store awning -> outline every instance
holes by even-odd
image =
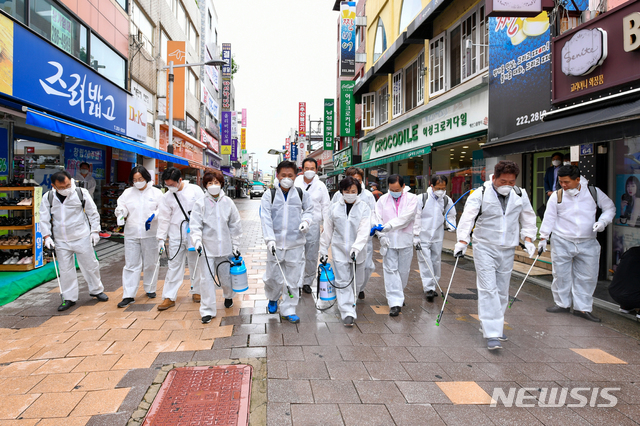
[[[405,159],[411,158],[428,154],[431,152],[431,146],[424,146],[424,147],[417,149],[406,151],[401,153],[383,157],[370,160],[354,165],[363,169],[377,166],[393,162],[401,161]]]
[[[567,146],[592,143],[638,135],[640,131],[640,99],[635,101],[597,109],[555,119],[549,119],[520,131],[494,141],[487,142],[483,147],[486,156],[496,156],[521,153],[545,151]]]
[[[338,175],[344,173],[344,168],[342,168],[340,169],[332,170],[326,174],[328,177]]]
[[[261,182],[255,181],[253,181],[253,185],[260,185],[265,186],[265,184]]]
[[[188,165],[188,161],[178,156],[170,154],[152,147],[147,146],[131,140],[104,132],[76,123],[65,120],[33,109],[27,108],[26,124],[50,130],[67,136],[81,139],[98,144],[104,145],[164,161],[171,162],[183,165]]]

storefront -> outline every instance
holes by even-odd
[[[194,184],[200,185],[205,170],[204,157],[204,151],[207,146],[203,143],[184,132],[174,127],[173,130],[173,154],[187,161],[187,164],[182,163],[172,164],[181,170],[184,180],[188,180]],[[168,142],[168,125],[162,123],[159,127],[159,145],[162,150],[166,151]],[[157,161],[158,176],[167,168],[167,162]]]

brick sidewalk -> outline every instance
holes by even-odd
[[[305,295],[298,310],[302,322],[295,326],[267,313],[261,277],[266,257],[258,216],[259,200],[236,200],[243,218],[244,234],[242,251],[249,270],[249,290],[234,299],[234,308],[226,310],[219,303],[218,316],[211,324],[201,325],[197,306],[188,297],[189,282],[184,283],[176,307],[161,313],[154,309],[161,299],[148,300],[141,289],[135,304],[124,310],[115,308],[122,296],[121,281],[122,258],[102,263],[103,280],[111,301],[100,304],[90,300],[85,289],[77,306],[59,315],[56,310],[59,299],[56,282],[48,283],[0,309],[0,342],[0,425],[98,424],[125,425],[162,366],[178,362],[267,357],[267,421],[268,425],[497,424],[635,424],[640,418],[640,382],[638,341],[612,329],[612,314],[597,312],[605,321],[600,325],[566,314],[548,314],[543,309],[552,303],[549,291],[527,285],[506,317],[508,341],[499,353],[489,352],[479,331],[473,261],[461,260],[440,327],[434,325],[442,299],[429,303],[423,299],[415,255],[406,292],[407,304],[398,318],[389,318],[381,276],[375,274],[366,291],[366,300],[358,302],[356,326],[350,329],[343,327],[334,309],[324,313],[315,310],[311,296]],[[553,388],[616,388],[617,405],[610,408],[590,407],[592,390],[583,390],[586,407],[567,407],[580,401],[568,396],[562,407],[539,407],[538,400],[546,401]],[[495,387],[530,397],[528,408],[489,407]],[[441,284],[444,289],[452,272],[453,258],[445,255]],[[382,274],[381,257],[376,253],[377,274]],[[602,395],[593,399],[594,405],[608,403]],[[511,295],[521,283],[513,280]],[[631,321],[624,327],[637,327]]]

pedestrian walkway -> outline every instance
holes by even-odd
[[[377,269],[357,306],[358,317],[354,328],[344,328],[334,308],[323,313],[316,310],[311,295],[303,295],[298,311],[301,323],[294,325],[267,313],[262,281],[266,258],[258,214],[259,200],[236,200],[245,227],[242,250],[249,271],[249,290],[234,299],[234,308],[224,310],[220,293],[217,319],[202,326],[196,304],[190,300],[188,274],[175,307],[160,313],[155,308],[162,298],[148,299],[141,290],[134,304],[123,310],[116,307],[122,296],[121,282],[122,258],[113,257],[102,261],[103,280],[110,299],[106,304],[91,301],[82,282],[80,303],[66,312],[58,313],[57,283],[49,282],[0,309],[0,425],[126,425],[163,365],[266,357],[266,423],[270,425],[380,425],[636,424],[640,419],[640,351],[635,336],[637,324],[607,312],[593,311],[604,320],[599,325],[568,314],[548,314],[544,309],[553,303],[549,290],[526,284],[512,308],[507,310],[505,332],[509,338],[501,351],[489,352],[479,330],[473,261],[461,259],[440,326],[434,324],[443,300],[439,296],[433,304],[424,300],[415,255],[406,295],[406,305],[398,317],[389,317],[383,288],[381,256],[375,252]],[[445,291],[455,259],[444,254],[441,285]],[[564,391],[565,399],[559,408],[547,406],[550,398],[561,399]],[[511,290],[512,296],[521,282],[513,279]],[[513,395],[513,405],[501,397]],[[495,408],[491,399],[500,396]]]

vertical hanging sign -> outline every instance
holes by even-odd
[[[355,103],[353,94],[355,83],[354,81],[340,81],[340,136],[345,137],[355,137]]]
[[[185,120],[185,67],[183,67],[174,69],[173,97],[173,120]],[[167,63],[172,61],[174,65],[186,64],[186,41],[167,41]],[[169,73],[167,73],[167,96],[169,93],[168,77]]]
[[[231,135],[232,139],[238,137],[237,124],[237,112],[232,110],[231,115]]]
[[[324,150],[334,150],[334,99],[325,99],[324,102]]]
[[[222,60],[227,61],[222,67],[222,78],[227,79],[231,78],[232,57],[231,56],[231,43],[222,43]]]
[[[246,128],[247,126],[247,110],[248,109],[244,108],[242,110],[242,122],[241,127]]]
[[[342,1],[340,7],[341,14],[340,15],[340,76],[347,77],[355,76],[355,55],[356,27],[355,23],[356,17],[356,1]]]
[[[232,138],[231,147],[230,161],[234,162],[239,160],[238,159],[238,142],[237,138]]]
[[[285,150],[284,159],[287,159],[287,161],[290,157],[291,146],[290,142],[290,138],[286,138],[285,141]]]
[[[221,132],[220,155],[231,155],[231,111],[223,111],[221,114]]]
[[[298,116],[299,120],[299,129],[298,133],[300,137],[304,137],[306,134],[306,102],[300,102],[299,105],[299,112]]]
[[[241,150],[245,151],[247,149],[246,146],[246,128],[242,127],[241,130],[241,134],[240,138],[241,142]]]

